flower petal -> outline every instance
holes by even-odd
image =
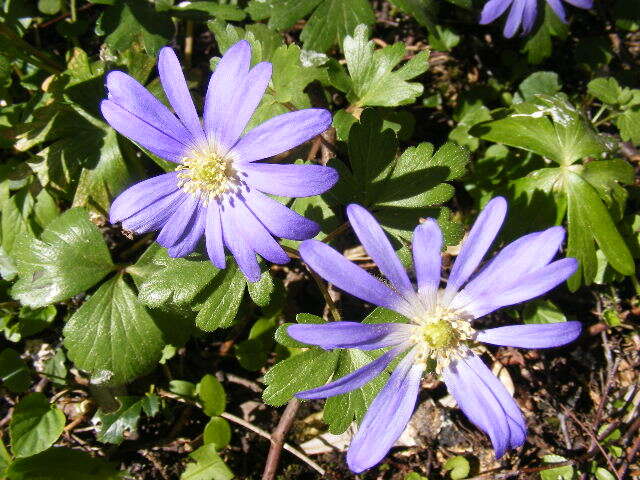
[[[277,155],[301,144],[323,132],[331,125],[331,114],[328,110],[312,108],[285,113],[270,119],[250,131],[239,140],[232,150],[244,162],[251,162]]]
[[[186,146],[190,144],[190,135],[174,114],[134,78],[121,71],[110,71],[106,77],[106,86],[108,90],[108,99],[112,101],[142,120]]]
[[[262,62],[249,71],[251,56],[251,48],[247,40],[241,40],[229,48],[218,64],[210,80],[206,95],[204,111],[204,120],[205,130],[211,143],[220,145],[227,149],[231,148],[237,141],[258,105],[270,80],[272,68],[270,63]]]
[[[372,350],[397,345],[407,340],[411,336],[413,329],[412,325],[396,323],[366,324],[355,322],[340,321],[323,324],[298,324],[290,325],[287,329],[288,335],[302,343],[320,346],[326,350],[338,348],[357,348],[361,350]]]
[[[237,197],[234,203],[236,226],[240,235],[247,241],[253,250],[267,260],[274,263],[281,264],[288,263],[290,259],[279,244],[274,239],[264,226],[247,207],[242,199]]]
[[[459,359],[451,363],[443,372],[443,378],[450,392],[456,400],[460,408],[473,424],[490,436],[497,458],[500,458],[508,449],[517,447],[523,444],[526,438],[526,427],[524,419],[516,403],[502,384],[475,354],[471,353],[466,357]]]
[[[241,230],[238,225],[239,218],[235,209],[228,199],[224,199],[221,211],[222,229],[224,242],[234,257],[241,271],[250,282],[255,282],[259,280],[261,274],[259,265],[257,261],[255,253],[248,240],[241,234]]]
[[[424,366],[420,364],[414,364],[413,351],[410,351],[398,365],[386,384],[370,406],[356,434],[353,438],[347,454],[347,462],[351,470],[355,473],[359,473],[378,464],[386,455],[405,428],[413,413],[420,385],[420,381]]]
[[[505,290],[519,283],[522,277],[545,266],[553,259],[563,242],[565,234],[563,227],[556,226],[541,232],[537,232],[523,236],[503,248],[465,287],[451,302],[451,308],[458,308],[462,306],[458,303],[463,299],[468,299],[480,298],[486,295],[493,295],[497,292]]]
[[[222,228],[220,206],[215,200],[207,205],[207,213],[205,229],[206,235],[206,245],[207,253],[213,265],[220,269],[224,269],[226,265],[226,260],[224,250],[224,246],[222,232]]]
[[[195,250],[205,232],[206,214],[206,208],[202,204],[198,204],[195,209],[193,214],[183,233],[181,238],[172,246],[168,250],[168,255],[173,258],[178,258],[186,256]]]
[[[194,195],[188,194],[186,199],[176,210],[162,229],[156,240],[162,247],[169,248],[177,244],[186,234],[188,229],[192,224],[195,219],[195,214],[199,204],[198,198]]]
[[[584,9],[589,9],[593,7],[593,0],[563,0],[566,2],[576,7]]]
[[[489,0],[485,5],[482,10],[481,17],[479,23],[483,25],[491,23],[503,14],[512,3],[515,0]]]
[[[321,242],[313,240],[308,240],[301,243],[299,247],[299,252],[303,260],[316,272],[322,277],[339,288],[363,300],[395,311],[409,317],[414,316],[412,307],[404,298],[361,268],[353,263],[329,246]]]
[[[523,20],[522,24],[523,28],[523,34],[527,34],[532,31],[536,21],[537,17],[537,0],[526,0],[523,13]]]
[[[319,165],[286,165],[262,163],[247,163],[239,165],[241,172],[245,174],[246,182],[253,187],[263,192],[274,195],[290,197],[306,197],[320,194],[330,189],[338,180],[338,173],[333,168]]]
[[[404,296],[411,298],[415,296],[415,292],[406,272],[392,246],[379,224],[371,214],[366,209],[359,205],[355,204],[350,204],[347,208],[347,215],[354,231],[367,252],[372,258],[381,272],[385,275],[392,285],[398,291]]]
[[[573,258],[563,258],[520,278],[519,282],[503,291],[492,291],[482,297],[470,299],[470,303],[463,308],[478,318],[502,307],[516,304],[540,296],[566,280],[577,270],[578,262]]]
[[[143,119],[125,109],[118,104],[110,100],[103,100],[100,104],[100,109],[103,116],[109,125],[121,134],[139,144],[154,154],[162,158],[179,164],[184,156],[186,148],[184,144],[170,136],[167,133],[148,123]]]
[[[556,15],[557,15],[562,22],[567,23],[566,14],[564,7],[561,0],[547,0],[547,2]]]
[[[581,328],[581,323],[577,321],[570,321],[548,324],[534,324],[506,326],[480,331],[476,335],[476,340],[480,342],[503,346],[508,346],[524,348],[546,348],[562,346],[573,341],[580,336]]]
[[[121,222],[124,229],[139,233],[145,233],[151,231],[163,229],[169,219],[185,200],[190,196],[180,189],[174,192],[150,204],[135,214],[127,218]]]
[[[288,208],[277,201],[252,188],[249,192],[243,193],[247,205],[266,228],[276,237],[285,238],[295,240],[305,240],[313,237],[318,234],[320,228],[318,224],[304,217]]]
[[[515,0],[511,8],[504,27],[503,33],[506,38],[512,38],[515,34],[519,28],[523,18],[525,3],[526,0]]]
[[[308,390],[299,392],[295,396],[303,400],[326,398],[347,393],[364,385],[382,373],[393,359],[405,349],[402,347],[398,347],[390,350],[375,360],[351,373],[323,386]]]
[[[177,181],[177,172],[165,173],[137,183],[127,189],[113,200],[110,210],[110,223],[114,224],[128,218],[164,197],[178,190]]]
[[[163,47],[159,53],[158,67],[161,83],[167,97],[172,107],[183,124],[190,133],[196,145],[205,145],[206,141],[200,120],[197,113],[178,59],[172,48],[168,47]]]
[[[433,306],[436,300],[436,294],[440,285],[441,265],[441,253],[443,240],[441,231],[436,221],[432,219],[428,219],[423,223],[415,228],[413,236],[412,247],[414,265],[418,286],[418,290],[423,298],[427,301],[428,305]]]
[[[505,217],[507,208],[506,200],[502,197],[495,197],[485,207],[479,215],[462,247],[450,273],[443,301],[446,303],[450,301],[458,290],[467,280],[476,269],[489,249],[501,227]]]

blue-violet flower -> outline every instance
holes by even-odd
[[[516,403],[503,385],[471,349],[476,342],[513,347],[544,348],[563,345],[577,338],[581,329],[580,322],[516,325],[480,330],[472,328],[472,321],[502,307],[525,301],[543,294],[561,283],[576,271],[577,262],[573,257],[552,261],[564,239],[564,229],[558,226],[526,235],[506,246],[478,273],[472,277],[500,229],[506,214],[507,204],[503,197],[496,197],[488,203],[477,219],[452,268],[445,288],[440,289],[442,234],[434,219],[428,219],[414,230],[412,246],[417,292],[380,226],[371,214],[361,206],[353,204],[347,208],[349,220],[360,241],[389,283],[383,283],[348,260],[326,244],[313,240],[304,241],[298,250],[308,265],[332,284],[368,302],[395,311],[408,319],[407,323],[366,324],[344,321],[320,325],[300,324],[288,326],[288,334],[298,341],[327,349],[346,348],[369,350],[393,347],[367,365],[326,385],[298,393],[297,397],[303,399],[325,398],[345,393],[360,387],[382,373],[396,356],[404,354],[386,384],[371,404],[348,450],[347,461],[351,470],[358,473],[379,463],[404,430],[414,410],[423,371],[430,370],[440,375],[462,410],[475,425],[490,436],[497,457],[524,443],[526,435],[525,421]]]
[[[481,13],[480,24],[484,25],[491,23],[506,12],[510,8],[509,13],[504,28],[503,33],[506,38],[512,38],[522,25],[522,34],[527,34],[531,32],[535,24],[537,17],[538,0],[489,0],[485,5]],[[545,0],[564,24],[567,22],[565,10],[562,1],[579,8],[586,9],[592,8],[593,4],[593,0]]]
[[[271,78],[272,64],[263,61],[250,69],[251,51],[248,41],[240,41],[231,47],[221,59],[210,80],[206,94],[202,121],[198,116],[178,60],[172,49],[167,46],[160,51],[158,66],[162,86],[175,115],[132,77],[120,71],[112,71],[107,76],[108,99],[103,100],[100,107],[104,117],[113,128],[159,157],[178,164],[174,171],[135,184],[116,198],[111,206],[110,219],[112,223],[121,222],[124,228],[139,233],[159,230],[158,243],[167,249],[170,256],[181,257],[191,253],[205,235],[208,256],[216,267],[225,268],[225,245],[233,255],[242,271],[250,281],[257,281],[261,273],[255,253],[274,263],[285,263],[290,259],[273,236],[301,240],[314,237],[320,229],[316,223],[301,216],[265,194],[292,197],[301,197],[321,194],[337,182],[337,171],[321,165],[294,165],[261,163],[257,161],[279,154],[299,145],[327,129],[331,123],[331,113],[323,109],[304,109],[277,116],[242,134],[261,100]]]

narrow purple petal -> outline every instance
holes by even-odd
[[[523,18],[525,5],[525,0],[515,0],[511,8],[508,16],[506,21],[503,33],[506,38],[512,38],[515,34],[519,28]]]
[[[206,207],[200,204],[196,206],[196,207],[191,218],[180,239],[172,246],[168,250],[168,255],[173,258],[178,258],[186,256],[195,250],[205,232],[206,214]]]
[[[561,346],[573,341],[580,336],[581,328],[581,323],[577,321],[569,321],[549,324],[535,324],[506,326],[480,331],[476,334],[476,340],[480,342],[503,346],[508,346],[524,348],[548,348]]]
[[[254,189],[243,194],[247,205],[266,228],[276,237],[285,238],[295,240],[305,240],[313,237],[318,234],[320,228],[318,224],[293,211],[275,200],[265,195]]]
[[[533,29],[537,18],[537,0],[526,0],[523,13],[523,20],[522,24],[523,28],[523,33],[526,34],[530,33]]]
[[[320,194],[330,189],[338,180],[338,173],[333,168],[319,165],[286,165],[262,163],[248,163],[239,165],[240,171],[246,175],[245,180],[250,186],[269,194],[290,197],[306,197]]]
[[[117,131],[121,134],[139,144],[154,154],[162,158],[179,164],[184,156],[186,148],[184,144],[170,136],[167,133],[148,123],[142,118],[124,108],[111,100],[103,100],[100,104],[100,109],[105,120]]]
[[[564,0],[565,2],[570,4],[576,7],[584,9],[589,9],[593,7],[593,0]]]
[[[234,204],[236,226],[240,235],[245,239],[254,251],[270,262],[280,264],[288,263],[290,259],[279,244],[274,239],[264,226],[255,216],[244,203],[241,198],[236,197]]]
[[[121,222],[124,229],[139,233],[144,233],[162,229],[169,219],[185,200],[190,195],[179,189],[174,192],[150,204],[135,214],[127,218]]]
[[[260,278],[261,272],[254,250],[252,249],[248,239],[241,235],[241,230],[238,225],[238,215],[233,206],[225,199],[221,210],[222,230],[224,242],[234,257],[241,271],[250,282],[257,282]]]
[[[522,277],[547,265],[553,258],[561,246],[566,233],[562,227],[556,226],[541,232],[537,232],[523,236],[503,248],[465,287],[454,299],[450,305],[454,308],[460,307],[460,300],[479,298],[506,290],[519,283]]]
[[[445,303],[451,300],[453,296],[475,271],[493,242],[502,225],[506,214],[507,206],[506,200],[502,197],[495,197],[485,207],[479,215],[462,247],[450,273],[444,297]]]
[[[187,198],[176,210],[162,229],[156,240],[162,247],[169,248],[177,244],[184,236],[196,217],[196,210],[198,209],[199,201],[195,195],[188,194]]]
[[[316,109],[312,108],[285,113],[270,119],[250,131],[239,140],[232,149],[242,162],[251,162],[276,155],[298,146],[326,130],[331,124],[332,119],[329,111],[322,109]]]
[[[204,124],[209,140],[228,149],[236,143],[258,105],[270,80],[272,67],[270,63],[264,62],[257,65],[249,71],[251,55],[251,47],[247,41],[242,40],[228,49],[218,64],[210,80],[206,95],[204,111]]]
[[[557,15],[562,22],[567,23],[566,13],[563,5],[561,0],[547,0],[547,2],[556,15]]]
[[[572,258],[564,258],[528,274],[520,278],[519,282],[511,287],[502,291],[490,292],[486,295],[480,298],[473,298],[471,302],[464,308],[476,318],[483,316],[499,308],[516,304],[531,299],[535,298],[547,292],[567,279],[577,270],[578,263],[576,259]]]
[[[328,245],[314,240],[306,240],[299,247],[299,251],[302,258],[308,265],[322,277],[339,288],[363,300],[395,311],[409,317],[414,316],[412,307],[404,298],[361,268],[348,260]]]
[[[366,209],[359,205],[355,204],[350,204],[347,208],[347,213],[350,223],[358,238],[367,252],[372,258],[381,272],[385,275],[395,289],[409,299],[415,296],[414,288],[410,281],[406,272],[387,237],[377,221]]]
[[[481,17],[479,23],[483,25],[491,23],[503,14],[511,4],[512,4],[513,0],[489,0],[485,5],[481,13]]]
[[[288,335],[302,343],[319,346],[326,350],[338,348],[357,348],[361,350],[372,350],[397,345],[409,339],[413,331],[413,326],[406,324],[393,323],[371,324],[366,324],[354,322],[341,321],[322,324],[298,324],[290,325],[287,330]]]
[[[453,362],[443,371],[443,378],[450,392],[456,400],[460,408],[473,424],[490,436],[497,458],[500,458],[508,449],[517,447],[523,444],[526,438],[526,427],[524,419],[517,405],[507,390],[475,354],[471,353],[466,357]]]
[[[324,398],[347,393],[361,387],[381,374],[393,359],[405,349],[402,347],[398,347],[387,352],[370,363],[339,379],[323,386],[308,390],[299,392],[295,395],[297,398],[306,400]]]
[[[206,141],[202,127],[178,59],[173,50],[169,47],[164,47],[159,54],[158,68],[162,85],[168,100],[182,123],[190,133],[196,145],[205,145]]]
[[[440,283],[441,267],[441,252],[443,240],[441,231],[436,221],[432,219],[428,219],[414,230],[412,245],[413,257],[418,287],[418,290],[422,296],[431,305],[436,299],[435,297]]]
[[[113,202],[110,209],[110,223],[114,224],[128,218],[164,197],[178,190],[177,181],[177,172],[165,173],[137,183],[130,187],[119,195]]]
[[[207,205],[207,213],[205,229],[206,235],[206,245],[207,253],[213,265],[220,269],[224,269],[226,265],[226,261],[224,251],[224,246],[222,232],[222,228],[220,208],[218,202],[214,201]]]
[[[414,364],[413,352],[409,352],[396,368],[386,384],[370,406],[356,434],[353,438],[347,454],[347,462],[351,470],[355,473],[359,473],[378,464],[385,456],[402,433],[410,419],[414,409],[420,385],[421,376],[424,369],[423,364]]]
[[[110,71],[106,77],[106,86],[108,90],[108,99],[152,126],[186,146],[190,146],[190,134],[171,111],[165,106],[144,87],[132,77],[121,71]]]

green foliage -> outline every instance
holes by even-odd
[[[218,455],[216,451],[216,446],[212,443],[207,443],[189,455],[195,462],[189,463],[186,469],[179,479],[183,480],[232,480],[233,474]]]
[[[27,366],[16,351],[10,348],[5,348],[0,354],[0,376],[2,379],[4,385],[12,391],[19,393],[27,390],[31,382],[31,375]]]
[[[203,440],[206,445],[210,444],[214,446],[216,450],[220,450],[227,446],[231,439],[231,430],[228,422],[224,418],[220,417],[214,416],[208,422],[204,429],[203,436]]]
[[[451,472],[449,474],[452,480],[459,480],[463,479],[467,477],[470,471],[470,465],[468,461],[465,457],[461,456],[455,456],[448,459],[443,466],[443,470]]]
[[[10,425],[11,442],[13,454],[17,457],[28,457],[39,453],[50,447],[58,438],[62,432],[65,424],[65,415],[54,405],[50,405],[48,399],[41,393],[32,393],[23,398],[17,405],[11,418]]]
[[[204,413],[210,416],[216,416],[224,412],[226,404],[226,397],[224,389],[214,375],[205,375],[197,386],[196,390],[203,405],[203,409]]]
[[[121,275],[117,275],[102,285],[70,318],[64,329],[64,342],[71,360],[80,368],[90,373],[94,383],[123,384],[138,376],[148,372],[159,360],[164,344],[161,331]]]
[[[544,470],[540,472],[540,480],[573,480],[576,475],[572,466],[563,466]],[[544,463],[549,465],[551,464],[565,462],[567,459],[558,455],[549,454],[544,456],[543,459]]]
[[[102,442],[115,444],[119,444],[123,441],[125,432],[136,432],[139,420],[142,412],[151,417],[157,414],[159,410],[159,399],[156,395],[148,394],[143,397],[126,396],[118,397],[120,407],[114,412],[105,412],[100,409],[96,412],[93,420],[99,424],[97,439]]]
[[[543,324],[565,322],[567,321],[566,317],[554,303],[548,300],[534,300],[534,301],[527,303],[522,313],[524,324]]]
[[[42,307],[54,302],[67,299],[91,287],[112,270],[113,266],[108,250],[97,227],[90,222],[84,209],[79,208],[69,210],[51,222],[39,238],[22,235],[16,242],[14,256],[19,278],[10,291],[12,296],[26,305],[33,308]]]

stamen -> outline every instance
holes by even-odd
[[[417,346],[416,362],[427,364],[430,360],[435,361],[435,367],[436,373],[440,373],[451,361],[464,355],[468,344],[474,334],[474,330],[471,326],[469,317],[463,312],[450,309],[438,304],[434,309],[420,317],[413,320],[415,327],[411,339]]]
[[[200,196],[205,205],[231,188],[241,183],[233,166],[233,159],[228,156],[218,154],[214,149],[207,148],[199,150],[194,150],[182,159],[182,164],[177,167],[178,186],[188,193]]]

